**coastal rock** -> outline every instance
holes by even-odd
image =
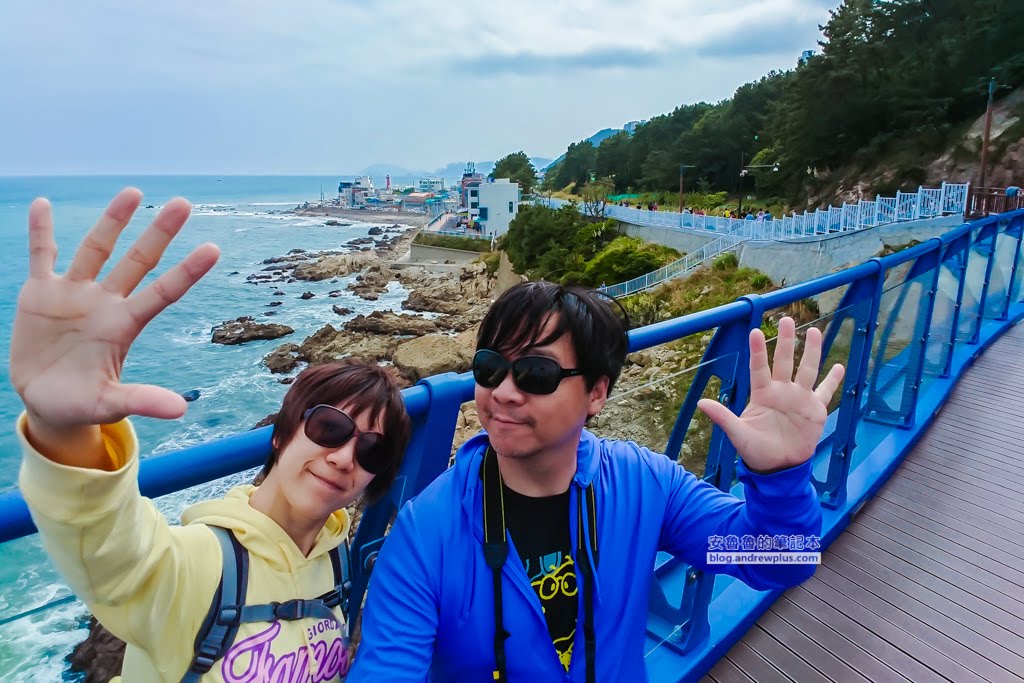
[[[336,305],[333,305],[332,308],[335,313],[339,315],[349,315],[352,313],[352,309],[347,308]]]
[[[464,299],[452,296],[442,290],[424,288],[411,292],[408,298],[401,303],[404,309],[421,312],[434,312],[448,314],[456,314],[465,312],[470,304]]]
[[[293,333],[294,329],[285,325],[269,323],[259,323],[249,316],[243,316],[234,320],[226,321],[213,328],[212,342],[227,345],[234,345],[241,344],[256,340],[269,339],[275,339]]]
[[[299,345],[293,343],[282,345],[264,357],[263,362],[272,373],[292,372],[301,361],[313,365],[327,363],[351,356],[370,361],[388,360],[402,339],[390,336],[367,334],[345,330],[339,330],[328,324],[307,338]]]
[[[284,303],[280,301],[273,301],[269,303],[268,302],[268,307],[276,307],[280,306]]]
[[[372,226],[368,231],[368,235],[374,236],[383,235],[385,230],[377,226]]]
[[[374,264],[363,273],[356,277],[356,280],[348,285],[346,289],[367,300],[376,300],[379,295],[387,291],[387,285],[391,278],[391,273],[381,268],[381,264]]]
[[[434,334],[409,340],[398,346],[393,355],[393,363],[406,378],[413,382],[432,375],[448,371],[463,372],[469,369],[473,357],[458,340],[446,335]]]
[[[121,673],[126,644],[108,631],[94,617],[90,617],[89,634],[86,639],[77,645],[67,659],[73,672],[85,672],[85,683],[105,683]]]
[[[332,298],[336,298],[341,296],[342,292],[342,290],[334,290],[330,292],[329,292],[328,296]]]
[[[362,237],[349,240],[346,244],[348,246],[358,246],[372,244],[376,242],[370,237]]]
[[[340,225],[339,221],[334,219],[330,219],[325,222],[326,227],[327,226],[338,226]]]
[[[296,279],[312,281],[318,281],[338,277],[343,277],[367,268],[371,265],[380,261],[375,253],[355,253],[321,257],[313,263],[303,263],[296,267],[292,272]]]
[[[284,296],[285,294],[285,292],[281,290],[277,290],[272,294],[275,296]]]
[[[437,332],[437,325],[432,321],[421,317],[404,314],[398,315],[391,312],[375,311],[368,315],[359,315],[344,324],[344,329],[351,332],[357,332],[380,335],[399,335],[406,336],[413,335],[418,336]]]
[[[290,372],[297,367],[302,360],[301,352],[301,348],[298,344],[292,343],[287,343],[275,349],[264,357],[263,363],[273,374]]]
[[[268,426],[274,425],[278,414],[276,412],[269,415],[262,419],[251,427],[250,426],[250,430],[252,430]],[[284,378],[287,379],[293,379],[291,378]]]
[[[289,255],[306,253],[306,250],[301,248],[293,248],[286,253]]]
[[[314,298],[315,295],[311,292],[307,291],[302,294],[299,298],[303,300],[307,300],[313,298]]]

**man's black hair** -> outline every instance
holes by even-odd
[[[599,378],[605,376],[609,381],[608,391],[609,395],[621,371],[628,348],[626,313],[616,301],[593,290],[575,286],[567,286],[542,281],[521,283],[506,290],[491,307],[482,322],[477,337],[477,349],[490,349],[506,355],[531,347],[548,345],[568,332],[577,358],[576,367],[583,371],[588,390],[593,388]],[[540,337],[548,317],[556,315],[557,325],[545,338]]]

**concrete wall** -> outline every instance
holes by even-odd
[[[938,236],[963,223],[962,216],[948,216],[867,228],[856,232],[806,237],[787,241],[754,241],[742,243],[737,251],[741,266],[754,268],[766,274],[777,284],[782,285],[798,283],[858,264],[876,256],[887,246],[902,246],[914,240],[920,242]]]
[[[409,267],[421,267],[434,272],[456,272],[462,266],[479,258],[483,254],[479,252],[421,245],[413,243],[407,256],[397,260],[393,265],[400,268]],[[453,261],[453,264],[446,264],[445,261]]]
[[[623,222],[619,222],[619,231],[629,236],[671,247],[685,253],[690,253],[699,249],[704,245],[716,239],[719,236],[703,231],[697,231],[675,228],[648,226],[641,226]]]

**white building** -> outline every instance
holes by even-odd
[[[444,189],[444,180],[438,177],[427,177],[418,179],[417,184],[417,192],[426,193],[441,193]]]
[[[518,183],[514,183],[507,179],[484,180],[477,185],[467,185],[468,205],[468,214],[473,223],[478,225],[483,233],[497,237],[508,231],[509,225],[518,213],[518,207],[521,196],[521,191]]]

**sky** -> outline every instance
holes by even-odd
[[[555,158],[570,144],[605,128],[666,113],[682,104],[727,98],[741,85],[776,69],[793,69],[803,49],[815,49],[829,12],[840,0],[433,0],[287,0],[177,0],[170,2],[91,0],[9,0],[0,6],[0,175],[157,174],[350,174],[380,163],[428,171],[454,161],[495,159],[521,149],[531,156]]]

